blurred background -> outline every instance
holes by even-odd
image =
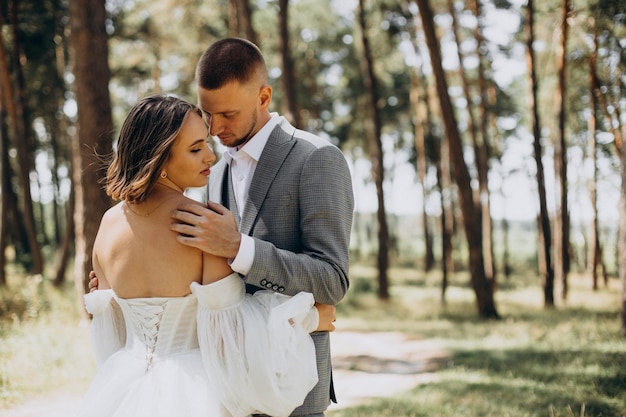
[[[298,127],[320,135],[341,148],[352,169],[356,206],[351,245],[352,288],[340,311],[354,330],[390,329],[439,339],[447,326],[469,316],[476,327],[512,316],[527,319],[518,336],[535,327],[588,320],[591,328],[599,317],[580,311],[601,311],[606,328],[597,343],[617,343],[616,357],[624,359],[625,348],[620,333],[626,334],[626,254],[618,232],[626,220],[626,207],[620,205],[626,173],[622,148],[626,119],[626,7],[621,0],[467,0],[0,0],[0,341],[0,406],[19,402],[27,384],[12,374],[17,353],[23,344],[56,345],[22,338],[29,322],[41,333],[55,320],[67,321],[74,332],[87,317],[81,304],[91,266],[91,248],[102,214],[112,203],[102,190],[103,165],[115,146],[117,131],[128,110],[139,98],[159,91],[196,102],[194,71],[199,55],[216,39],[235,35],[254,41],[265,55],[274,92],[273,108]],[[600,404],[597,415],[624,415],[624,391],[589,395]],[[537,406],[539,416],[555,401],[562,409],[587,403],[581,398],[564,400],[556,393]],[[580,333],[553,336],[572,345],[584,345]],[[61,346],[55,356],[59,370],[66,366],[68,345]],[[395,414],[383,405],[370,415],[409,415],[410,405]],[[497,329],[462,331],[459,337],[480,338]],[[624,371],[611,378],[611,385],[626,387]],[[602,364],[586,357],[604,372],[613,367],[603,354]],[[82,377],[67,377],[80,383],[94,370],[87,366]],[[470,415],[487,415],[483,408],[470,409]],[[520,336],[525,350],[534,339]],[[574,311],[555,319],[554,310]],[[202,190],[191,190],[190,194],[201,200]]]

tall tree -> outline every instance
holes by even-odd
[[[282,61],[282,65],[283,73],[281,78],[284,96],[282,103],[284,108],[282,112],[289,121],[297,128],[303,128],[302,122],[298,108],[298,104],[296,98],[296,87],[294,66],[290,51],[289,11],[289,0],[279,0],[279,4],[280,50]]]
[[[429,122],[430,114],[428,88],[428,80],[424,75],[423,64],[424,60],[420,58],[420,66],[411,72],[411,82],[410,101],[412,109],[412,116],[415,134],[416,168],[417,175],[422,189],[422,204],[420,208],[425,249],[424,254],[424,271],[428,272],[434,267],[435,259],[433,244],[433,234],[430,227],[426,208],[428,195],[427,182],[428,160],[427,153],[429,138],[432,138],[431,127]],[[413,48],[417,56],[421,56],[417,33],[418,20],[414,15],[407,24],[408,31],[412,40]],[[405,0],[403,6],[406,13],[410,14],[410,6],[409,1]],[[447,281],[447,275],[444,267],[443,281]]]
[[[597,35],[595,31],[594,17],[590,18],[591,34],[594,40],[592,49],[589,58],[590,90],[589,107],[590,109],[588,123],[588,156],[592,170],[591,177],[588,182],[588,186],[592,212],[592,216],[589,227],[588,239],[588,252],[587,261],[588,271],[592,280],[592,287],[594,290],[598,288],[598,267],[600,263],[600,254],[599,229],[597,199],[597,172],[596,137],[596,118],[597,110],[595,94],[596,82],[595,74],[597,47]]]
[[[357,14],[360,30],[360,43],[363,55],[362,64],[362,74],[364,86],[366,115],[364,121],[364,128],[367,140],[371,150],[372,173],[376,187],[378,207],[377,211],[378,229],[378,297],[384,300],[389,298],[388,268],[389,264],[389,233],[385,206],[383,185],[384,179],[383,150],[381,136],[382,128],[377,103],[379,102],[377,80],[374,70],[374,64],[370,46],[366,19],[365,0],[359,0]]]
[[[566,50],[568,35],[568,20],[570,12],[570,0],[562,0],[562,12],[560,40],[557,49],[557,61],[558,87],[555,92],[556,106],[558,110],[558,137],[555,143],[555,175],[557,184],[560,190],[555,220],[554,249],[554,263],[555,279],[561,286],[563,300],[567,298],[568,288],[569,253],[569,217],[568,194],[567,159],[567,150],[565,126],[566,112],[566,77],[567,61]]]
[[[532,113],[532,122],[534,158],[537,168],[536,176],[539,195],[540,209],[538,227],[538,236],[539,266],[544,292],[544,303],[546,307],[554,307],[554,272],[551,259],[551,229],[549,216],[547,208],[547,202],[544,171],[542,159],[543,151],[542,152],[540,121],[538,107],[538,83],[536,69],[534,47],[534,9],[533,0],[529,0],[526,7],[527,15],[524,27],[527,45],[526,54],[529,75],[530,97],[530,109]]]
[[[26,101],[25,96],[25,82],[21,65],[25,58],[21,56],[21,50],[17,27],[17,15],[18,11],[16,2],[12,0],[9,3],[9,14],[11,18],[11,32],[13,40],[12,55],[16,82],[12,85],[9,75],[8,61],[4,44],[0,45],[0,64],[2,75],[2,86],[9,116],[11,120],[13,142],[17,151],[18,165],[18,178],[22,188],[21,199],[21,217],[25,226],[26,238],[32,259],[31,272],[40,275],[43,271],[43,257],[37,235],[31,191],[30,176],[34,163],[32,159],[34,152],[32,148],[32,136],[29,129],[25,112]],[[0,21],[0,32],[3,27]]]
[[[102,215],[110,205],[110,201],[100,185],[99,164],[94,155],[109,155],[112,151],[112,135],[113,127],[109,89],[110,72],[108,64],[108,37],[106,29],[106,17],[105,0],[69,0],[70,43],[75,81],[75,90],[78,113],[78,129],[72,145],[73,157],[73,182],[75,201],[74,221],[76,242],[75,281],[79,296],[87,289],[88,275],[92,267],[92,252],[93,244]]]
[[[244,37],[257,45],[257,36],[252,24],[252,11],[248,0],[231,0],[229,3],[229,28],[230,36],[235,36]]]
[[[434,73],[439,101],[446,134],[449,145],[450,156],[459,193],[466,237],[468,243],[471,283],[475,292],[479,315],[484,318],[499,318],[494,299],[492,282],[486,277],[485,272],[483,253],[481,212],[475,205],[471,183],[471,178],[464,159],[462,142],[457,125],[456,118],[448,90],[448,85],[443,68],[441,52],[438,39],[435,32],[434,17],[428,0],[416,0],[418,7]]]
[[[476,165],[478,177],[478,196],[476,204],[481,213],[483,254],[486,278],[495,285],[496,275],[496,266],[493,251],[493,227],[491,213],[491,198],[489,190],[489,161],[491,157],[489,126],[490,113],[489,108],[489,84],[493,81],[487,76],[488,66],[487,46],[483,33],[483,19],[481,6],[479,0],[470,0],[469,4],[477,22],[474,29],[474,36],[477,46],[477,60],[478,66],[477,71],[478,87],[480,99],[480,136],[475,131],[472,138],[476,157]],[[469,91],[465,91],[468,98],[467,105],[471,113],[472,101]],[[460,60],[462,78],[464,73],[462,64]],[[457,48],[461,48],[460,42]]]
[[[8,234],[7,227],[8,223],[7,210],[9,205],[8,199],[9,195],[6,191],[6,187],[9,182],[8,177],[9,172],[8,167],[9,162],[8,141],[8,135],[5,128],[6,124],[4,122],[6,118],[6,114],[4,102],[4,96],[0,88],[0,189],[4,191],[0,195],[0,287],[7,285],[6,256],[6,251],[8,239]]]
[[[412,105],[414,109],[415,140],[416,158],[416,169],[421,186],[422,192],[422,204],[420,208],[422,220],[422,227],[424,238],[425,251],[424,252],[424,271],[429,272],[434,266],[435,260],[433,246],[433,237],[430,229],[426,207],[428,194],[427,183],[428,158],[426,154],[427,150],[427,134],[430,134],[427,125],[428,100],[427,91],[427,86],[422,85],[417,73],[413,73],[410,97]],[[421,81],[425,81],[425,77],[422,77]]]

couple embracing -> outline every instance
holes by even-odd
[[[89,285],[97,289],[84,297],[88,311],[93,314],[92,338],[99,369],[77,416],[179,417],[271,415],[323,416],[331,400],[335,402],[330,355],[329,331],[334,330],[335,307],[348,290],[349,242],[354,203],[349,169],[341,151],[324,139],[292,127],[285,119],[269,111],[272,97],[263,56],[255,45],[238,37],[218,41],[205,51],[196,68],[198,107],[173,97],[153,96],[144,98],[132,108],[122,126],[116,151],[106,175],[106,192],[119,203],[104,214],[94,245],[93,260],[95,276]],[[208,185],[208,202],[205,206],[184,196],[184,189]],[[220,162],[207,142],[209,134],[228,147]]]

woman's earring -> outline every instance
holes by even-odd
[[[160,175],[161,178],[165,178],[167,177],[167,173],[164,171],[162,171]]]

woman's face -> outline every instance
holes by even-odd
[[[167,174],[166,182],[168,180],[183,191],[187,188],[205,186],[210,172],[210,168],[216,157],[208,142],[208,131],[201,117],[194,112],[190,112],[185,119],[181,127],[179,134],[174,143],[170,152],[170,156],[163,169]],[[162,177],[158,181],[163,181]]]

